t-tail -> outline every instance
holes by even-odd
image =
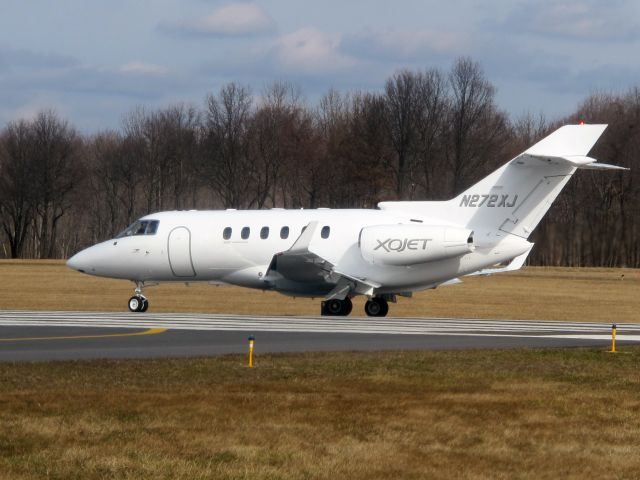
[[[462,226],[474,230],[477,239],[493,242],[512,235],[527,239],[546,213],[563,188],[577,169],[627,170],[621,167],[599,163],[587,155],[608,125],[580,125],[563,126],[453,199],[445,202],[381,202],[378,207],[385,210],[398,210],[427,218],[431,221]]]

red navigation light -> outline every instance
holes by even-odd
[[[584,125],[585,123],[582,119],[579,123],[579,125]]]

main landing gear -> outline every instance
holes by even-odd
[[[128,307],[131,312],[146,312],[149,306],[149,302],[142,294],[142,289],[145,283],[137,280],[136,283],[135,295],[130,298],[128,302]]]
[[[334,299],[323,301],[321,305],[321,314],[324,316],[346,316],[350,314],[353,306],[350,298],[346,297],[344,300]]]
[[[350,314],[352,310],[352,302],[348,297],[343,300],[333,299],[322,302],[321,313],[324,316],[346,316]],[[373,297],[365,303],[365,312],[367,316],[378,317],[382,317],[386,316],[389,310],[387,299],[380,297]]]
[[[389,308],[387,300],[383,298],[379,297],[373,297],[366,302],[364,309],[367,316],[376,317],[383,317],[387,315]]]

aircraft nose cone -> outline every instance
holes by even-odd
[[[86,273],[88,267],[87,256],[87,250],[83,250],[72,256],[66,263],[67,266],[82,273]]]

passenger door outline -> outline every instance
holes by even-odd
[[[168,237],[167,251],[169,264],[172,272],[176,277],[184,278],[195,277],[196,275],[195,269],[193,264],[191,248],[191,232],[186,226],[179,226],[171,230]]]

